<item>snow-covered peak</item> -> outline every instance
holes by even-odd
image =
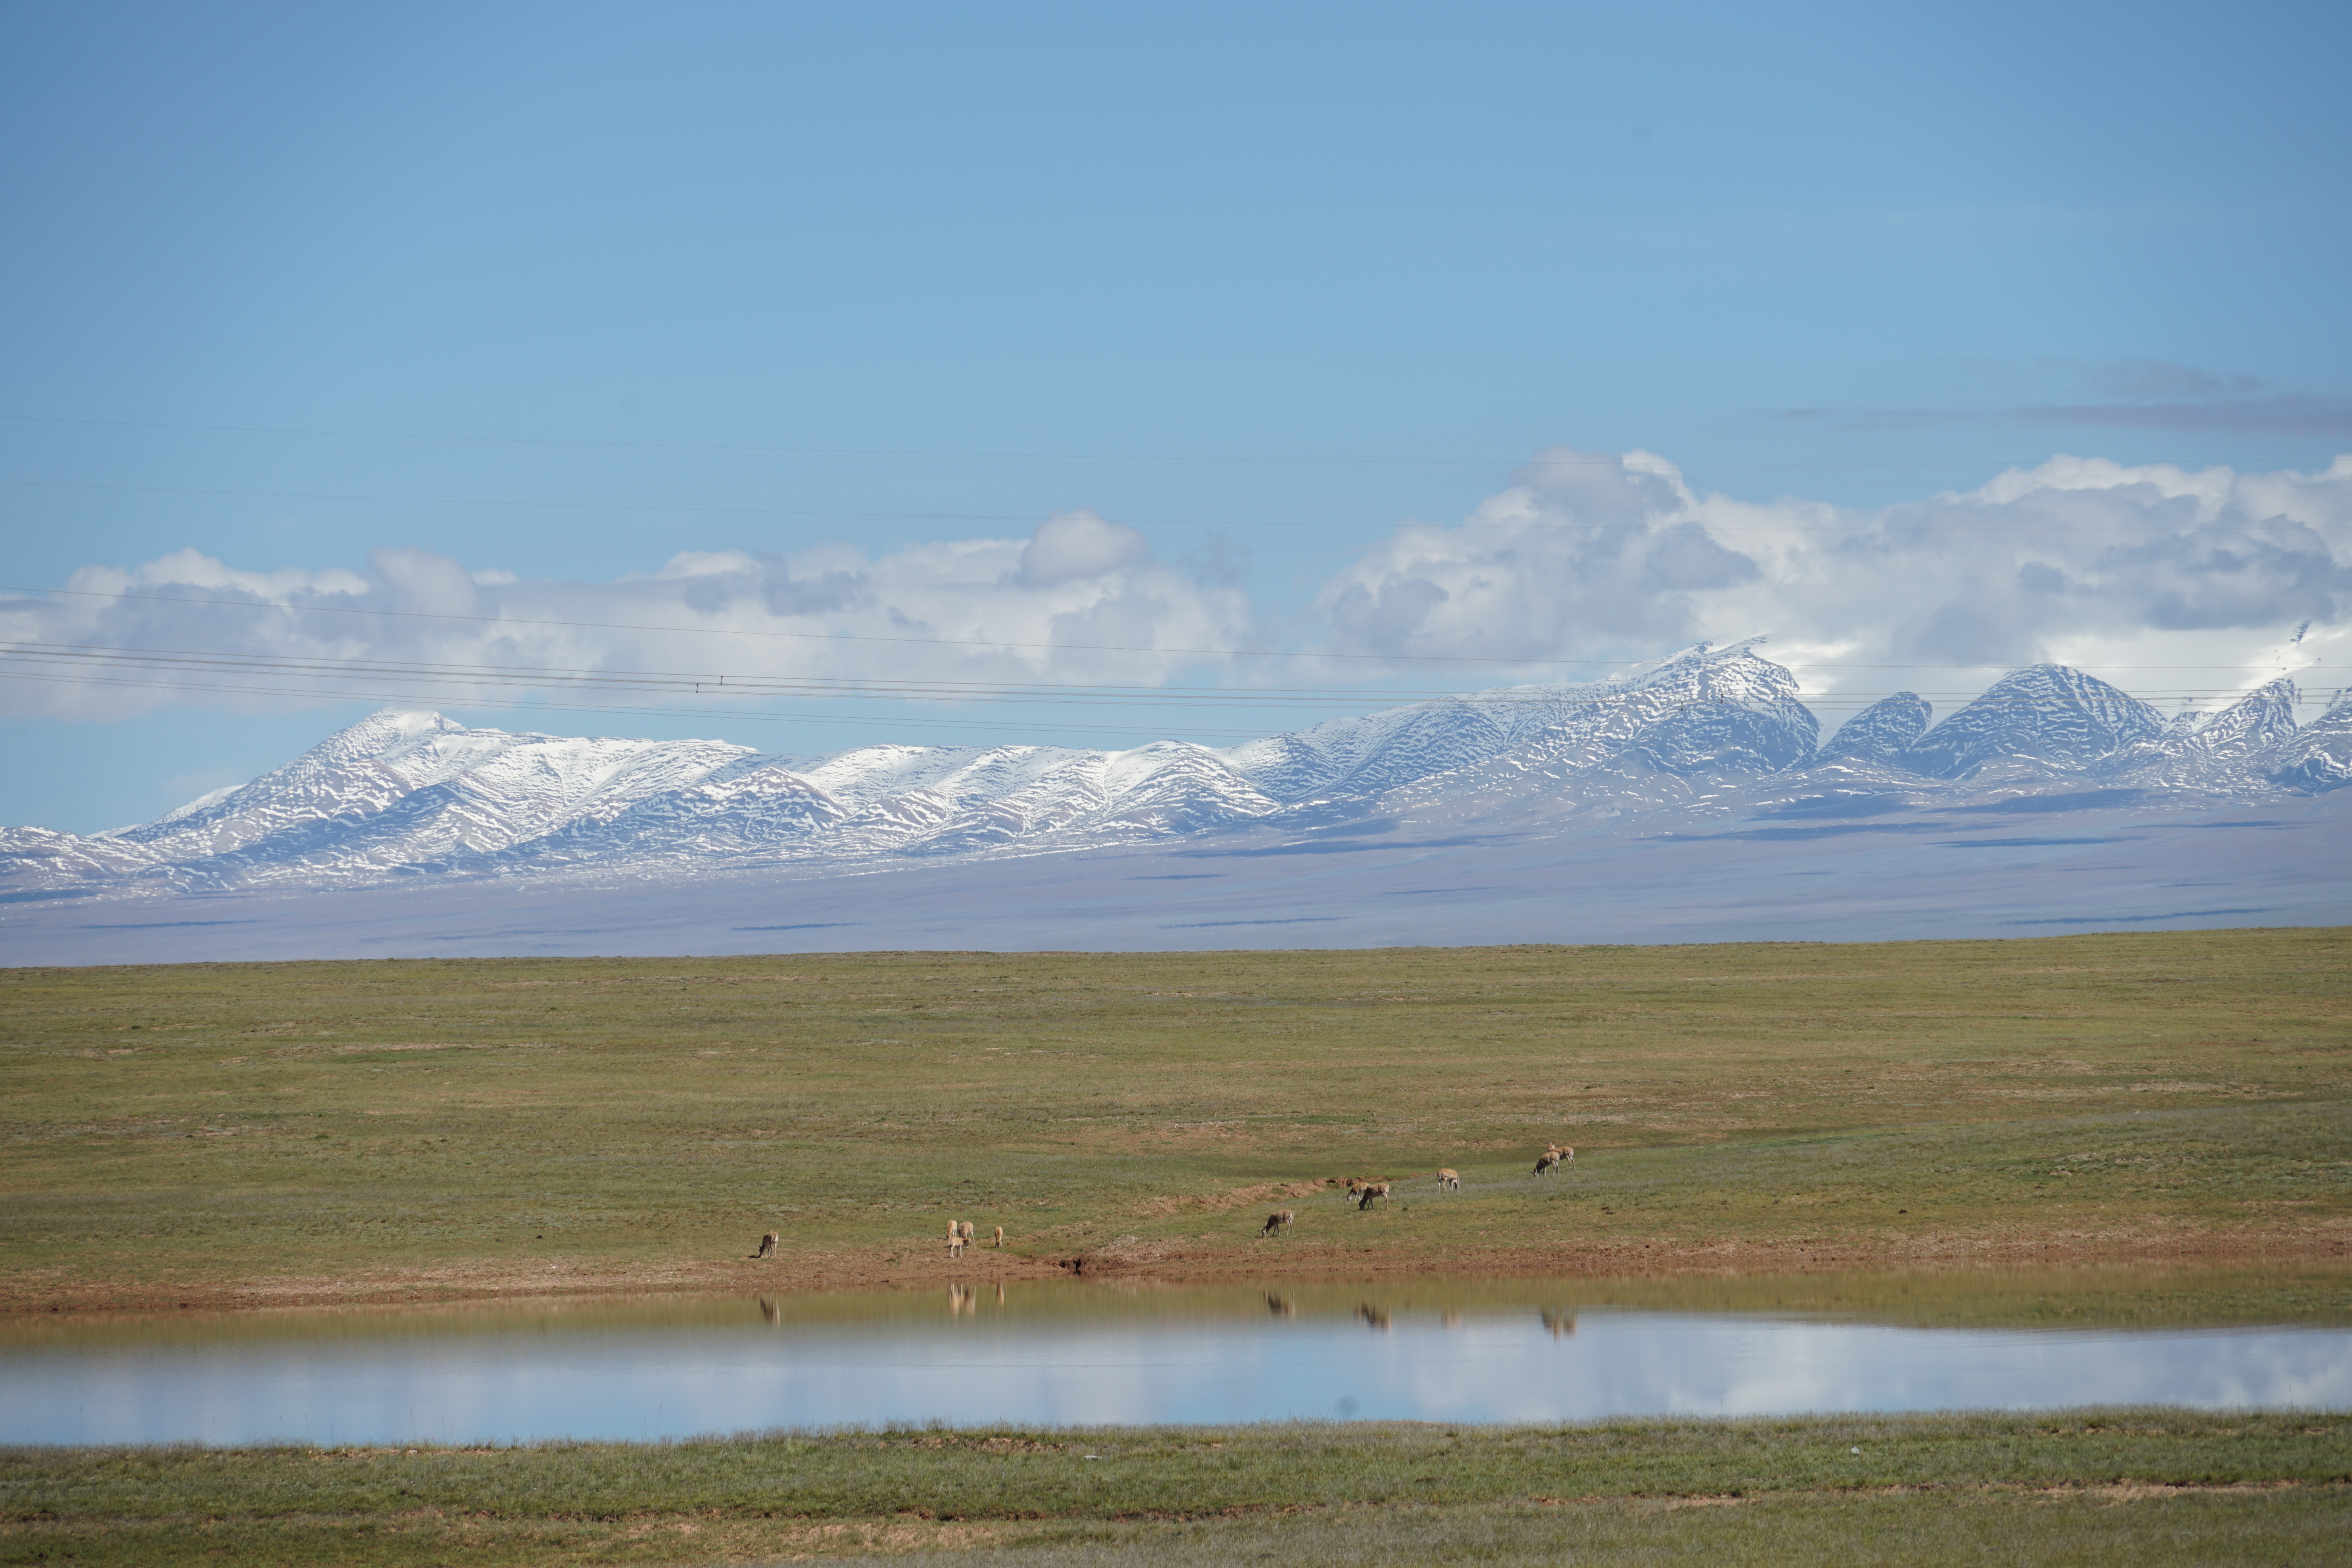
[[[2352,689],[2338,691],[2320,717],[2266,752],[2249,759],[2251,765],[2265,769],[2267,779],[2284,788],[2315,793],[2352,786]]]
[[[573,737],[471,728],[434,713],[387,710],[335,733],[281,768],[104,838],[22,830],[0,837],[0,886],[48,899],[54,888],[334,886],[415,873],[531,874],[578,865],[672,876],[719,864],[1024,854],[1274,828],[1318,831],[1344,819],[1551,822],[1585,811],[1691,812],[1785,777],[1796,800],[1843,799],[1857,788],[1921,799],[2118,784],[2244,798],[2352,786],[2352,698],[2297,731],[2293,684],[2275,680],[2216,712],[2167,726],[2149,706],[2082,672],[2050,664],[2016,671],[1933,729],[1927,701],[1902,692],[1854,716],[1825,746],[1792,675],[1747,642],[1696,647],[1602,680],[1449,694],[1219,749],[1167,740],[1113,752],[1046,746],[866,746],[804,761],[721,742]]]
[[[2299,694],[2294,680],[2283,677],[2271,681],[2197,723],[2187,735],[2187,743],[2200,752],[2211,757],[2241,757],[2287,740],[2296,732],[2294,711]]]
[[[2084,769],[2135,743],[2162,740],[2168,726],[2152,707],[2107,683],[2065,666],[2043,663],[2013,672],[1922,736],[1901,754],[1901,763],[1913,771],[1937,777],[1967,777],[1998,760],[2049,764],[2063,769]]]
[[[1916,742],[1931,721],[1932,703],[1907,689],[1880,700],[1848,720],[1820,750],[1822,760],[1886,763],[1897,758]]]

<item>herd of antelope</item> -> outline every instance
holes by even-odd
[[[1333,1178],[1329,1184],[1342,1187],[1342,1202],[1353,1203],[1360,1212],[1369,1210],[1375,1202],[1391,1199],[1393,1182],[1354,1177],[1343,1180]],[[1574,1148],[1554,1142],[1549,1145],[1537,1160],[1532,1175],[1545,1175],[1574,1159]],[[1268,1214],[1259,1233],[1260,1240],[1290,1229],[1295,1221],[1294,1211],[1284,1209]],[[1462,1189],[1462,1178],[1456,1170],[1442,1167],[1434,1173],[1434,1180],[1440,1190],[1459,1193]]]
[[[948,1226],[947,1240],[950,1258],[960,1257],[966,1247],[976,1243],[977,1234],[971,1223],[964,1220],[950,1220]],[[1005,1233],[1002,1226],[993,1227],[993,1241],[995,1247],[1000,1249],[1004,1246]]]
[[[1343,1182],[1334,1177],[1328,1184],[1343,1187],[1343,1202],[1352,1202],[1360,1212],[1370,1210],[1375,1202],[1391,1198],[1392,1181],[1349,1177]],[[1548,1145],[1536,1160],[1531,1175],[1544,1177],[1574,1162],[1574,1147],[1555,1142]],[[950,1258],[961,1258],[965,1248],[977,1243],[978,1233],[970,1220],[950,1220],[946,1238]],[[1266,1215],[1259,1233],[1260,1240],[1289,1230],[1295,1223],[1295,1211],[1280,1208]],[[1434,1180],[1441,1190],[1460,1193],[1463,1180],[1455,1170],[1443,1167],[1434,1173]],[[764,1233],[753,1255],[754,1258],[774,1258],[781,1238],[777,1232]],[[1005,1244],[1005,1229],[998,1225],[992,1229],[993,1246],[1001,1249]]]

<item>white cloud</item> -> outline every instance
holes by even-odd
[[[2036,468],[2004,472],[1979,490],[1865,511],[1795,500],[1756,504],[1693,491],[1671,464],[1643,452],[1613,457],[1556,449],[1542,454],[1457,527],[1403,526],[1337,574],[1318,601],[1334,651],[1490,658],[1544,675],[1538,661],[1654,656],[1677,644],[1770,632],[1774,658],[1824,666],[1805,672],[1814,691],[1936,690],[1942,700],[1978,689],[1999,669],[2049,658],[2081,664],[2135,689],[2211,689],[2352,654],[2352,457],[2315,474],[2199,471],[2055,458]],[[2300,621],[2315,629],[2290,657],[2282,653]],[[2341,684],[2317,670],[2313,685]]]
[[[1089,508],[1053,514],[1040,525],[1021,555],[1021,574],[1024,581],[1034,586],[1098,578],[1141,565],[1150,560],[1150,543],[1139,531],[1105,520]]]
[[[217,659],[370,661],[509,668],[678,673],[743,679],[1161,682],[1198,658],[1183,651],[1239,647],[1250,619],[1246,595],[1153,563],[1140,533],[1087,512],[1051,518],[1030,537],[921,543],[876,557],[835,544],[788,560],[734,552],[678,553],[652,574],[607,584],[517,578],[422,550],[372,552],[365,570],[247,572],[189,550],[131,569],[85,568],[55,598],[0,601],[0,639],[23,644],[189,651]],[[0,701],[17,716],[116,719],[174,700],[282,708],[285,692],[328,694],[316,679],[261,668],[163,668],[10,660],[6,668],[48,678],[0,681]],[[433,683],[371,674],[336,689],[456,704],[510,701],[559,689],[478,680]],[[741,704],[741,695],[705,689],[699,700]],[[695,700],[691,689],[650,699]]]
[[[131,569],[86,568],[54,598],[0,602],[0,638],[21,643],[175,650],[253,665],[166,668],[7,660],[0,698],[15,714],[112,719],[173,700],[273,708],[323,689],[319,679],[262,667],[277,658],[723,676],[737,689],[596,695],[593,702],[744,702],[742,680],[1162,683],[1207,661],[1188,650],[1291,646],[1297,661],[1251,660],[1232,668],[1234,685],[1370,680],[1468,685],[1594,677],[1600,661],[1654,658],[1691,642],[1770,634],[1769,654],[1795,666],[1832,721],[1853,700],[1907,687],[1946,710],[2015,665],[2050,658],[2079,665],[2151,699],[2219,692],[2295,671],[2316,692],[2338,687],[2352,652],[2352,457],[2316,473],[2194,470],[2063,458],[1997,476],[1980,489],[1868,511],[1798,500],[1755,502],[1696,491],[1661,457],[1544,451],[1456,526],[1402,526],[1338,570],[1283,639],[1229,573],[1186,573],[1154,560],[1143,533],[1085,510],[1055,514],[1024,538],[940,540],[875,555],[835,542],[785,558],[731,552],[681,552],[646,574],[609,583],[523,578],[415,549],[372,552],[364,569],[246,571],[189,550]],[[379,671],[335,691],[473,707],[556,696],[549,683],[426,682]],[[1478,661],[1433,667],[1404,662],[1432,656]]]

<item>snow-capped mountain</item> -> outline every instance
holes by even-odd
[[[2294,686],[2277,679],[2219,711],[2173,721],[2107,683],[2060,665],[2020,669],[1937,723],[1927,700],[1901,692],[1851,718],[1825,744],[1791,675],[1749,643],[1696,647],[1614,679],[1585,685],[1517,687],[1430,700],[1217,749],[1169,741],[1116,752],[1047,747],[866,747],[823,757],[772,756],[727,742],[583,739],[471,729],[435,713],[381,711],[281,767],[138,826],[87,837],[27,828],[0,831],[0,902],[595,873],[670,880],[715,869],[880,867],[1183,843],[1298,847],[1318,833],[1547,831],[1580,819],[1641,815],[1661,832],[1748,813],[1760,821],[1834,810],[1855,799],[1938,808],[2104,791],[2101,799],[2253,801],[2308,796],[2352,785],[2352,700],[2342,696],[2308,727],[2296,727]]]

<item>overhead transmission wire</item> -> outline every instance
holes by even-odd
[[[1185,647],[1021,641],[999,638],[916,637],[835,632],[806,632],[706,626],[686,626],[376,608],[363,605],[290,605],[252,600],[0,584],[0,593],[200,605],[295,615],[334,614],[519,626],[649,632],[661,634],[1055,652],[1106,652],[1162,657],[1358,661],[1385,664],[1470,664],[1490,668],[1518,667],[1632,668],[1659,663],[1654,659],[1553,658],[1526,656],[1357,653],[1321,650]],[[2001,661],[1922,664],[1823,660],[1775,662],[1790,669],[1970,670],[2009,668]],[[2102,668],[2139,671],[2201,670],[2231,668],[2223,662],[2190,665],[2102,665]]]
[[[453,693],[425,694],[394,690],[322,690],[316,687],[282,688],[251,684],[126,679],[115,677],[42,675],[0,670],[0,679],[152,690],[428,705],[452,702]],[[499,710],[623,714],[641,718],[659,717],[830,725],[870,725],[877,721],[872,716],[730,709],[705,705],[688,707],[553,700],[540,699],[500,699],[494,704]],[[1157,738],[1230,741],[1256,738],[1264,731],[1243,724],[1206,729],[1140,724],[1076,723],[1034,720],[1014,723],[941,716],[926,716],[925,727],[990,733],[1131,736],[1145,727]],[[1733,700],[1696,699],[1670,705],[1675,711],[1701,708],[1755,711],[1751,706]],[[1813,699],[1804,704],[1814,711],[1839,711],[1837,706]],[[1421,706],[1433,706],[1441,701],[1476,704],[1472,698],[1426,700]],[[1603,699],[1587,704],[1563,703],[1558,706],[1599,706]],[[1628,691],[1616,700],[1628,700],[1640,694]]]
[[[940,522],[1009,523],[1034,526],[1039,520],[1035,513],[709,504],[696,502],[600,500],[366,494],[210,487],[147,485],[0,478],[0,485],[11,488],[370,504],[777,518]],[[1433,522],[1412,520],[1383,521],[1338,520],[1169,518],[1125,516],[1108,520],[1131,526],[1219,529],[1345,529],[1386,531],[1410,527],[1450,531],[1531,533],[1653,531],[1653,522],[1611,523],[1583,521]],[[1943,521],[1931,525],[1763,523],[1744,524],[1706,520],[1710,534],[1823,534],[1909,537],[2144,533],[2158,531],[2127,524],[1998,526]],[[2290,521],[2291,527],[2324,531],[2352,530],[2352,524]]]
[[[1203,466],[1366,468],[1518,468],[1531,461],[1529,457],[1436,457],[1391,454],[1381,457],[1280,454],[1075,453],[788,446],[776,444],[627,441],[606,438],[346,430],[83,418],[0,411],[0,424],[108,431],[156,431],[213,437],[625,451],[866,460],[1178,464]],[[2025,466],[2017,459],[1771,459],[1678,460],[1676,468],[1737,468],[1768,469],[1853,468],[1857,469]],[[1601,453],[1542,456],[1535,459],[1552,466],[1619,467],[1619,459]],[[2031,461],[2032,465],[2109,466],[2111,459],[2053,457]],[[2163,466],[2239,466],[2242,460],[2199,458]],[[2261,460],[2329,463],[2333,457]]]
[[[688,697],[865,699],[1094,708],[1105,703],[1158,710],[1248,708],[1277,710],[1325,704],[1336,693],[1323,689],[1158,688],[1056,682],[996,683],[845,678],[751,677],[574,667],[469,665],[26,643],[0,644],[0,679],[133,689],[425,704],[488,702],[503,709],[831,724],[873,723],[872,716],[666,705]],[[1598,684],[1469,693],[1350,692],[1359,700],[1392,700],[1400,707],[1583,710],[1654,700],[1654,689]],[[1231,740],[1258,732],[1243,722],[1210,729],[1169,727],[1151,720],[1118,724],[1025,720],[1020,725],[932,715],[925,722],[940,728],[995,732],[1130,735],[1147,726],[1158,736]],[[1857,712],[1887,693],[1847,691],[1813,696],[1805,705],[1818,711]],[[1765,703],[1702,694],[1669,704],[1677,710],[1704,708],[1752,711]],[[2216,689],[2185,691],[2176,686],[2162,696],[2193,703],[2236,693]],[[590,702],[575,699],[601,694],[650,699],[633,702]],[[1964,700],[1971,694],[1937,692],[1916,695]],[[1993,700],[2039,707],[2038,698]],[[301,685],[258,685],[270,677]],[[11,659],[31,664],[32,669],[7,668]]]
[[[617,668],[601,666],[509,665],[55,643],[0,642],[0,656],[62,668],[125,667],[225,674],[249,673],[334,679],[399,679],[470,685],[541,686],[557,683],[656,694],[855,697],[949,700],[987,700],[1055,703],[1146,702],[1160,706],[1297,706],[1341,695],[1340,688],[1240,688],[1062,681],[987,681],[867,676],[782,675]],[[1473,702],[1498,706],[1545,706],[1617,700],[1647,689],[1591,683],[1436,693],[1422,689],[1347,688],[1344,694],[1359,700],[1412,702]],[[2171,683],[2165,694],[2203,699],[2238,689]],[[1892,692],[1847,690],[1821,694],[1822,700],[1876,700]],[[1913,690],[1912,695],[1950,699],[1965,692]]]
[[[202,691],[229,695],[274,696],[400,704],[433,704],[451,701],[450,694],[426,695],[393,691],[324,692],[313,688],[286,688],[34,675],[0,671],[0,679],[167,691]],[[498,701],[499,710],[614,713],[635,716],[824,724],[873,724],[876,720],[857,715],[786,712],[761,710],[733,710],[706,706],[665,707],[638,704],[603,704],[529,700]],[[1136,725],[1079,724],[1032,721],[1014,723],[929,716],[923,721],[928,728],[1019,733],[1132,735]],[[1165,737],[1190,736],[1222,739],[1253,736],[1256,731],[1237,725],[1219,730],[1158,730]]]

